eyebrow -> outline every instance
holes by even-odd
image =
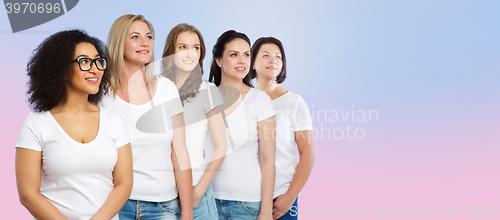
[[[85,54],[83,54],[78,56],[77,55],[76,59],[81,58],[89,58],[89,56]],[[96,54],[95,57],[102,57],[98,54]]]
[[[133,32],[128,35],[136,34],[140,35],[140,33],[138,32]],[[153,34],[151,32],[147,32],[146,35],[151,34]]]
[[[271,54],[271,52],[265,51],[260,52],[263,53],[267,53]],[[277,52],[274,54],[281,54],[281,52]]]

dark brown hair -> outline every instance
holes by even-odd
[[[199,59],[198,64],[192,71],[182,86],[179,90],[179,95],[181,99],[182,103],[192,97],[195,97],[199,91],[199,87],[202,82],[203,66],[203,61],[205,57],[206,50],[203,38],[199,30],[195,27],[186,23],[182,23],[172,28],[166,39],[165,46],[162,57],[162,71],[161,75],[169,79],[175,83],[176,82],[174,70],[175,70],[173,59],[175,52],[176,42],[177,38],[181,33],[188,32],[194,33],[198,36],[200,43],[201,50]]]
[[[71,79],[72,72],[70,66],[74,64],[73,59],[76,47],[79,43],[86,42],[92,44],[95,48],[100,56],[106,58],[108,62],[107,68],[104,71],[99,87],[99,91],[95,94],[88,95],[88,101],[97,105],[101,99],[103,94],[108,90],[110,83],[110,61],[107,57],[106,51],[103,42],[96,38],[89,36],[84,30],[67,30],[55,33],[44,40],[34,51],[27,65],[28,85],[28,92],[27,90],[29,104],[33,111],[38,112],[51,110],[58,104],[66,102],[67,96],[66,86],[69,79]]]
[[[252,79],[256,78],[256,71],[253,67],[255,63],[256,57],[262,45],[267,44],[273,44],[279,47],[281,53],[283,65],[280,73],[276,78],[276,82],[279,84],[285,81],[286,77],[286,58],[283,46],[282,45],[281,41],[273,37],[262,37],[258,39],[257,39],[252,47],[251,52],[251,68],[249,73],[250,79]]]
[[[218,39],[212,50],[213,55],[211,68],[210,70],[209,81],[213,83],[217,86],[219,86],[221,81],[221,67],[217,66],[216,58],[221,58],[225,49],[226,44],[236,39],[242,39],[246,41],[250,46],[251,44],[249,38],[243,33],[237,32],[233,30],[230,30],[223,33]],[[243,83],[248,86],[253,87],[250,81],[251,79],[248,73],[243,80]]]

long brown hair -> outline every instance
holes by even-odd
[[[172,28],[166,39],[165,46],[162,57],[162,71],[161,75],[169,79],[175,83],[176,82],[175,73],[175,69],[173,59],[175,52],[176,42],[177,38],[181,33],[188,32],[194,33],[198,36],[200,43],[201,50],[198,65],[193,69],[188,77],[182,86],[179,90],[179,95],[183,104],[185,101],[189,102],[189,98],[195,97],[199,92],[199,88],[202,82],[203,66],[203,61],[205,57],[206,50],[203,38],[199,30],[195,27],[191,25],[185,23],[181,23]]]

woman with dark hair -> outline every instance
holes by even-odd
[[[271,97],[273,105],[276,111],[276,179],[273,208],[273,218],[278,219],[297,219],[297,215],[290,212],[292,205],[297,211],[297,205],[298,195],[306,183],[313,167],[314,157],[314,152],[313,129],[311,119],[308,108],[303,99],[299,96],[288,91],[278,84],[285,81],[286,75],[286,59],[284,50],[282,44],[278,39],[271,37],[264,37],[258,39],[252,47],[251,54],[251,63],[250,78],[256,78],[257,88],[265,92]],[[296,158],[296,145],[300,156],[300,160],[298,164]]]
[[[272,204],[275,174],[275,140],[273,133],[275,126],[275,114],[270,97],[264,92],[250,87],[248,73],[250,66],[250,41],[245,34],[230,30],[220,36],[213,48],[213,60],[210,73],[209,80],[219,86],[223,98],[225,110],[223,112],[228,127],[227,134],[228,152],[219,172],[212,182],[219,215],[219,219],[272,219]],[[234,104],[230,101],[235,94],[238,98]]]
[[[192,178],[188,153],[186,149],[183,110],[175,84],[165,77],[156,76],[153,72],[154,31],[152,25],[141,15],[133,15],[129,14],[120,17],[113,24],[110,30],[107,45],[112,63],[110,95],[104,97],[101,103],[104,107],[114,110],[124,118],[126,127],[130,133],[133,158],[134,185],[130,197],[121,210],[119,214],[120,219],[192,219]]]
[[[70,30],[56,33],[44,40],[35,51],[28,64],[29,90],[29,102],[34,112],[29,115],[22,126],[16,147],[16,177],[20,201],[36,219],[118,219],[117,213],[127,200],[132,188],[132,157],[129,137],[123,121],[116,113],[96,106],[109,85],[109,77],[104,47],[101,41],[79,30]]]
[[[221,113],[222,98],[220,92],[214,84],[202,80],[203,68],[203,60],[205,56],[205,46],[202,35],[196,27],[184,23],[176,26],[171,30],[166,39],[162,62],[162,75],[173,81],[176,85],[182,102],[184,106],[184,115],[186,135],[186,142],[189,153],[193,177],[193,211],[194,219],[205,220],[209,219],[218,220],[216,205],[212,190],[211,183],[222,163],[226,152],[225,126]],[[205,139],[208,124],[213,136],[214,155],[212,156],[211,161],[205,170]]]

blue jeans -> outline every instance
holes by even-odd
[[[202,197],[198,206],[194,207],[193,208],[193,219],[196,220],[217,220],[218,218],[217,210],[214,197],[213,196],[213,191],[211,185],[207,188],[207,189],[205,193]]]
[[[146,201],[134,200],[129,199],[122,208],[119,213],[119,220],[124,220],[176,220],[180,219],[181,212],[179,203],[177,198],[172,200],[164,202],[150,202]]]
[[[215,199],[217,207],[218,214],[219,216],[219,220],[253,220],[257,219],[258,215],[259,215],[261,206],[261,202],[249,202],[239,201],[225,200]]]
[[[288,210],[289,211],[280,218],[275,220],[297,220],[298,218],[298,196],[295,201],[292,205],[292,207]],[[276,199],[274,199],[273,201],[274,203]]]

